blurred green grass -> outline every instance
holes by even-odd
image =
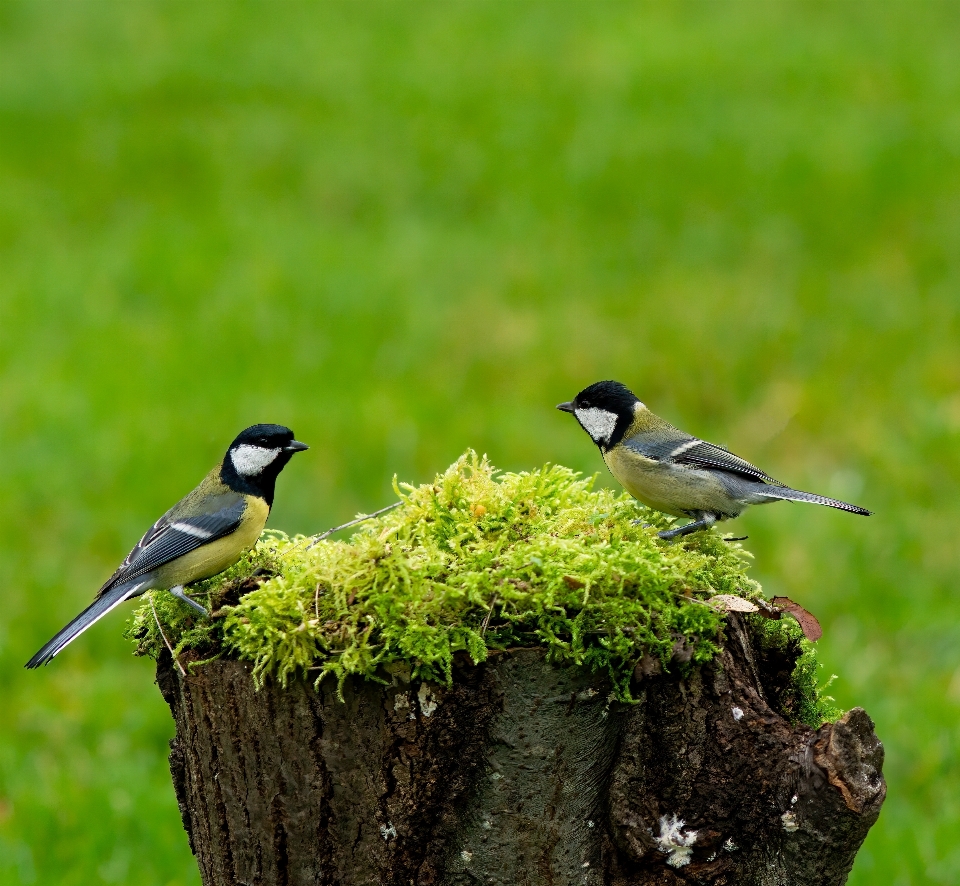
[[[708,3],[0,4],[0,576],[5,610],[0,625],[0,882],[15,884],[198,884],[165,766],[171,723],[145,662],[131,659],[118,615],[97,626],[41,673],[22,671],[23,661],[84,604],[151,520],[201,477],[240,428],[255,421],[284,421],[314,448],[281,477],[272,526],[310,533],[388,500],[391,475],[423,482],[470,445],[514,471],[554,460],[591,473],[602,467],[595,449],[553,405],[599,377],[625,380],[657,413],[747,456],[792,485],[852,499],[877,511],[869,521],[804,506],[757,509],[741,520],[767,591],[788,594],[819,615],[826,631],[819,648],[841,705],[867,707],[887,748],[888,803],[856,862],[851,884],[952,884],[960,881],[960,645],[956,545],[960,467],[960,79],[955,75],[960,6],[951,3]]]

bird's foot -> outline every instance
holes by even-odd
[[[672,540],[677,537],[691,534],[709,529],[716,521],[715,517],[711,515],[705,515],[699,519],[687,524],[667,530],[659,531],[658,536],[663,540]]]
[[[168,589],[170,593],[195,609],[206,618],[210,617],[208,610],[199,603],[193,599],[184,592],[183,586],[178,586]]]

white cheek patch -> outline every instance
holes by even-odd
[[[231,452],[230,456],[234,467],[240,476],[253,476],[261,473],[265,467],[272,463],[281,452],[281,448],[267,449],[257,446],[242,444]]]
[[[583,427],[595,442],[609,442],[615,429],[617,422],[616,414],[600,408],[591,407],[575,409],[575,416]]]

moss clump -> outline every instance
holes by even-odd
[[[824,693],[835,678],[835,674],[821,684],[819,673],[822,667],[816,660],[814,645],[806,639],[798,623],[792,618],[785,616],[779,620],[771,620],[761,615],[749,616],[757,658],[764,661],[763,671],[774,676],[774,685],[764,686],[771,705],[792,723],[804,723],[816,729],[825,722],[838,720],[843,712],[834,705],[834,698]]]
[[[551,661],[607,671],[620,699],[630,700],[629,681],[636,661],[645,651],[668,663],[678,641],[691,650],[693,663],[712,658],[723,615],[703,602],[716,592],[757,597],[760,587],[745,575],[744,551],[711,531],[678,544],[664,544],[655,534],[669,519],[641,508],[629,495],[593,489],[593,482],[560,465],[499,477],[486,459],[469,451],[432,483],[417,487],[395,484],[401,507],[363,525],[349,541],[320,541],[267,533],[254,550],[224,574],[193,587],[192,594],[208,601],[219,617],[204,621],[169,594],[155,594],[154,601],[166,638],[178,653],[190,649],[202,658],[225,654],[254,662],[254,678],[260,683],[271,676],[285,684],[294,675],[310,672],[342,682],[351,674],[376,679],[383,665],[404,662],[415,677],[450,682],[454,653],[463,652],[479,663],[493,650],[517,646],[543,645]],[[164,646],[149,602],[136,611],[130,633],[142,654],[157,655]],[[638,516],[653,526],[633,525]]]

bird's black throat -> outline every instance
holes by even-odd
[[[603,454],[616,447],[622,440],[633,422],[634,417],[632,413],[618,412],[616,424],[612,433],[608,441],[597,444]]]
[[[242,475],[236,470],[229,451],[225,457],[221,467],[220,480],[230,489],[243,495],[254,495],[263,499],[271,509],[274,500],[276,479],[291,458],[294,452],[281,451],[274,460],[265,466],[259,473],[251,475]]]

